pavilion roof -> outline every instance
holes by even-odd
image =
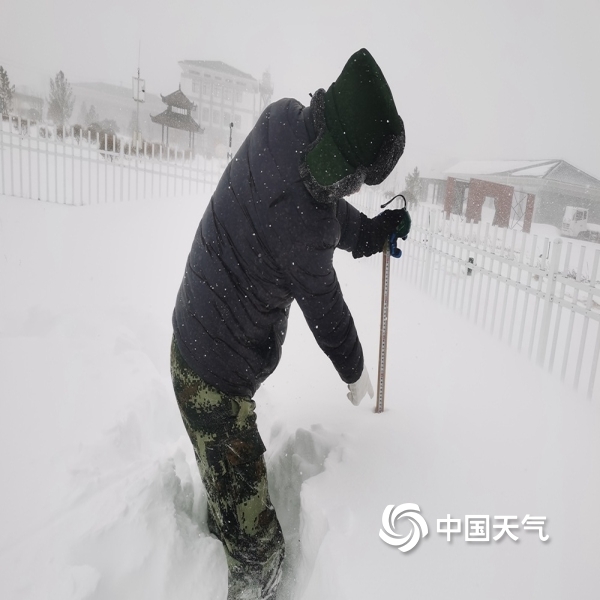
[[[171,111],[169,108],[159,114],[151,117],[152,122],[166,126],[170,128],[178,129],[197,133],[202,131],[200,127],[189,114],[182,114]]]
[[[193,102],[189,100],[185,94],[179,89],[174,92],[164,97],[161,93],[161,98],[163,102],[169,106],[171,106],[187,110],[191,110],[195,106]]]

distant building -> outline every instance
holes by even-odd
[[[421,189],[421,193],[419,201],[424,202],[428,202],[434,204],[443,204],[446,192],[446,177],[438,172],[433,173],[428,173],[420,175]]]
[[[502,227],[518,227],[528,232],[532,222],[547,224],[560,228],[566,206],[572,206],[590,209],[588,217],[591,223],[600,224],[600,180],[584,172],[561,159],[544,160],[462,161],[445,170],[442,176],[422,178],[422,192],[421,201],[443,204],[445,213],[462,215],[469,221],[479,222],[483,205],[495,209],[494,223]]]
[[[43,115],[44,99],[36,94],[31,92],[26,88],[18,87],[13,95],[11,114],[19,116],[23,119],[28,119],[32,121],[40,121]]]
[[[260,115],[261,101],[258,81],[253,77],[220,61],[198,61],[187,60],[178,62],[181,68],[181,89],[197,106],[195,118],[205,132],[197,140],[197,150],[205,154],[225,157],[228,151],[230,131],[230,124],[233,123],[232,136],[232,151],[236,151],[252,128]]]
[[[89,110],[93,105],[100,120],[114,120],[118,126],[120,135],[131,137],[133,133],[133,127],[135,123],[136,103],[133,99],[132,88],[96,82],[88,83],[71,83],[72,90],[75,97],[75,104],[70,123],[85,125],[81,120],[82,105]],[[150,114],[159,114],[164,108],[160,96],[145,92],[145,102],[140,104],[140,129],[143,139],[147,141],[156,141],[160,139],[160,129],[152,125]],[[187,144],[187,136],[183,139]]]

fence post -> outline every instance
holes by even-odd
[[[28,198],[35,199],[32,190],[32,179],[31,156],[31,147],[32,143],[31,134],[31,128],[30,119],[26,119],[26,133],[27,137],[28,157]]]
[[[18,140],[19,166],[19,189],[20,197],[24,198],[23,189],[23,182],[22,149],[22,125],[21,118],[19,115],[17,118],[17,136]]]
[[[0,113],[0,181],[1,187],[0,192],[4,195],[6,194],[5,187],[4,159],[4,116]]]
[[[581,333],[579,351],[575,373],[574,384],[575,389],[578,389],[581,372],[582,368],[586,342],[591,310],[593,306],[594,301],[592,292],[596,284],[598,272],[598,267],[600,260],[600,250],[596,249],[594,253],[593,265],[590,279],[588,285],[586,305],[586,310]]]
[[[424,267],[421,280],[421,286],[424,292],[428,292],[432,257],[432,250],[434,235],[434,223],[435,219],[430,208],[427,210],[428,226],[428,236],[427,243],[425,247],[425,256]]]
[[[551,256],[547,278],[547,284],[544,296],[544,304],[538,343],[537,362],[538,366],[543,366],[545,358],[548,341],[552,311],[560,258],[562,251],[562,239],[558,238],[552,242],[552,247]]]
[[[70,133],[71,141],[70,145],[71,155],[71,177],[72,199],[72,204],[75,205],[76,204],[75,183],[75,141],[74,128],[75,127],[71,126]],[[80,138],[79,149],[81,149],[81,138],[82,132],[80,132]],[[81,196],[80,199],[81,202]]]

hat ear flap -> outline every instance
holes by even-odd
[[[378,155],[374,162],[368,167],[365,179],[365,183],[370,186],[377,185],[383,182],[393,170],[403,153],[405,145],[405,132],[402,124],[402,132],[397,135],[391,134],[386,137],[383,142]]]
[[[338,177],[328,178],[330,174],[318,171],[324,166],[319,160],[312,161],[313,169],[310,167],[308,158],[311,152],[321,149],[331,151],[331,147],[325,148],[321,147],[325,137],[329,134],[326,123],[325,112],[325,92],[322,88],[314,93],[310,104],[314,126],[318,136],[306,149],[300,159],[299,166],[299,173],[306,188],[316,201],[330,203],[357,192],[365,180],[367,172],[366,168],[361,166],[348,172],[350,167],[337,149],[335,153],[338,157],[340,170],[336,170]],[[315,166],[317,172],[313,172]]]

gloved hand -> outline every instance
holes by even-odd
[[[347,395],[348,399],[357,407],[368,392],[370,398],[373,398],[374,392],[366,366],[364,367],[362,373],[359,379],[354,383],[348,385],[349,391]]]
[[[400,210],[401,213],[405,213],[401,217],[397,226],[396,231],[399,238],[406,240],[411,228],[411,220],[410,215],[405,208]]]
[[[386,210],[381,213],[372,219],[361,213],[361,220],[358,240],[355,248],[352,253],[354,258],[359,258],[365,256],[370,256],[383,250],[384,244],[389,238],[392,233],[396,232],[399,238],[406,239],[411,227],[411,220],[407,209],[402,209]]]

